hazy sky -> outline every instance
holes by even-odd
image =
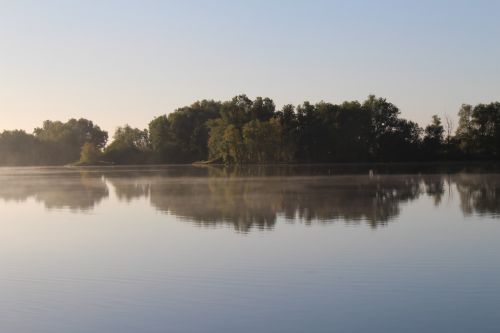
[[[355,99],[361,100],[371,93],[386,97],[401,108],[403,116],[425,124],[434,113],[455,115],[461,104],[500,100],[500,1],[305,1],[237,1],[208,0],[204,1],[98,1],[0,0],[0,129],[22,128],[31,131],[45,119],[66,120],[71,117],[87,117],[109,131],[125,123],[144,128],[153,117],[205,98],[226,100],[237,94],[246,93],[251,97],[270,96],[280,108],[285,103],[297,104],[305,100],[338,102]]]

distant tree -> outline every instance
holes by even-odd
[[[79,162],[79,164],[84,165],[91,165],[95,164],[101,160],[103,155],[101,150],[100,150],[93,144],[88,142],[83,145],[83,146],[81,150],[81,154]]]
[[[444,128],[442,124],[441,120],[437,115],[433,115],[432,119],[432,123],[425,128],[425,132],[423,140],[423,152],[427,160],[428,159],[435,159],[439,157],[442,152],[444,140]]]
[[[500,102],[486,104],[479,104],[473,107],[471,105],[463,104],[459,112],[459,125],[457,129],[456,136],[459,146],[466,155],[470,157],[483,158],[500,158]]]
[[[47,165],[54,163],[46,153],[46,148],[36,137],[21,130],[15,130],[13,131],[3,131],[0,135],[0,165],[14,166],[19,165]]]
[[[279,162],[283,160],[281,152],[282,129],[279,121],[272,119],[265,121],[261,121],[255,119],[246,124],[243,128],[243,142],[245,147],[246,157],[244,161],[255,163],[275,162]]]
[[[425,128],[425,138],[427,138],[431,140],[433,140],[440,144],[443,142],[444,134],[444,129],[441,120],[437,115],[433,115],[432,118],[432,123]]]
[[[51,151],[52,159],[60,163],[69,163],[77,161],[79,159],[82,146],[86,143],[92,143],[97,149],[101,149],[105,147],[108,137],[108,133],[102,130],[91,121],[86,119],[71,119],[65,123],[58,121],[52,121],[48,120],[44,122],[42,127],[34,130],[35,137],[43,142],[45,142]]]
[[[256,133],[264,133],[275,125],[269,127],[268,124],[276,114],[274,102],[271,99],[258,97],[253,101],[249,99],[246,95],[240,95],[235,97],[230,101],[222,103],[220,109],[220,118],[211,120],[207,123],[209,130],[209,137],[208,141],[209,157],[212,159],[222,158],[226,163],[234,163],[257,162],[261,159],[267,158],[269,152],[256,152],[256,147],[263,147],[261,141],[267,138],[261,138],[257,140]],[[279,142],[281,142],[281,131],[280,134]],[[267,150],[274,147],[266,147]]]
[[[139,164],[146,163],[150,160],[148,156],[149,150],[149,139],[147,130],[142,130],[125,125],[125,126],[117,128],[113,137],[112,143],[104,150],[106,160],[120,164]]]
[[[71,119],[66,122],[47,120],[31,134],[20,131],[5,131],[0,134],[0,165],[57,165],[75,162],[79,159],[83,163],[91,164],[101,160],[119,164],[152,163],[188,163],[204,160],[222,160],[226,163],[263,163],[286,162],[311,163],[432,160],[447,159],[463,160],[470,159],[500,159],[500,102],[473,106],[465,104],[460,108],[457,130],[453,136],[454,123],[447,115],[443,124],[439,116],[433,116],[432,121],[424,130],[415,123],[401,118],[399,109],[384,98],[371,95],[363,102],[349,101],[339,104],[323,102],[312,104],[307,101],[298,106],[288,105],[277,111],[272,98],[258,97],[252,100],[247,95],[238,95],[228,101],[201,100],[154,119],[149,123],[148,131],[126,126],[118,128],[111,143],[107,146],[108,133],[86,119]]]
[[[251,115],[252,119],[262,121],[268,121],[274,116],[275,112],[275,105],[273,101],[269,98],[257,97],[252,103],[250,110]]]
[[[287,162],[291,162],[296,160],[298,137],[298,124],[294,106],[292,105],[285,105],[282,109],[275,114],[275,117],[279,122],[281,126],[281,148],[282,156],[283,160]]]
[[[209,130],[207,122],[220,116],[221,103],[205,100],[196,102],[190,106],[177,109],[177,110],[167,116],[163,116],[156,118],[150,123],[149,128],[152,148],[158,160],[164,162],[184,163],[208,159],[208,136]]]
[[[219,118],[220,119],[216,119],[208,121],[207,124],[209,128],[209,140],[208,138],[209,159],[213,160],[221,158],[225,162],[230,162],[229,149],[224,139],[224,133],[227,126],[223,119]]]
[[[369,115],[371,120],[370,141],[370,154],[378,160],[380,156],[387,154],[381,150],[385,150],[384,144],[388,141],[388,137],[394,138],[394,133],[398,131],[398,126],[400,126],[399,118],[400,111],[395,105],[382,98],[378,98],[371,94],[364,102],[362,106]]]
[[[167,116],[165,115],[158,117],[154,118],[149,124],[149,133],[151,146],[157,160],[157,161],[161,162],[166,161],[171,154],[173,154],[174,150],[172,147],[174,143],[173,135],[170,130],[170,123]]]
[[[500,102],[485,104],[479,104],[475,106],[472,113],[474,132],[474,138],[478,147],[476,153],[485,158],[489,156],[496,158],[500,157]]]
[[[48,120],[44,122],[42,127],[34,130],[35,135],[42,141],[48,141],[59,142],[70,145],[76,146],[80,148],[83,144],[88,142],[93,144],[96,148],[101,149],[105,147],[108,137],[107,131],[103,131],[91,121],[83,118],[78,120],[72,119],[65,123],[58,121],[52,121]]]
[[[391,131],[388,131],[380,136],[378,143],[378,151],[377,160],[386,162],[403,161],[415,161],[420,158],[419,151],[421,143],[420,140],[422,129],[414,122],[403,119],[398,119],[394,125]]]
[[[245,158],[246,153],[242,135],[241,130],[231,123],[230,125],[226,126],[224,132],[222,140],[225,144],[226,149],[227,147],[227,152],[225,152],[224,156],[228,156],[232,162],[239,163],[247,162]]]
[[[454,122],[452,118],[447,114],[446,114],[444,118],[445,131],[446,135],[446,142],[449,143],[452,138],[454,129]]]
[[[336,118],[335,149],[336,161],[345,162],[365,162],[371,160],[374,154],[373,150],[372,117],[370,112],[356,101],[346,102],[341,104],[337,113]]]
[[[297,159],[302,162],[312,162],[321,158],[324,156],[322,147],[325,144],[324,139],[325,128],[322,120],[315,106],[307,101],[296,107],[297,117],[297,149],[298,147]]]
[[[459,141],[459,145],[463,152],[469,155],[474,153],[475,149],[475,143],[474,141],[477,134],[473,124],[473,114],[472,116],[473,107],[467,104],[463,104],[460,109],[458,114],[459,120],[458,127],[456,133],[456,137]]]

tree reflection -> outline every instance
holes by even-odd
[[[482,215],[500,215],[500,175],[460,174],[456,179],[456,186],[460,199],[460,206],[464,215],[471,215],[475,214]]]
[[[202,226],[228,225],[241,232],[247,232],[253,228],[262,229],[272,229],[279,218],[291,222],[298,222],[307,224],[343,222],[353,224],[364,223],[374,228],[385,225],[399,216],[404,203],[410,202],[422,196],[430,197],[438,207],[447,196],[451,200],[457,200],[464,215],[500,215],[500,176],[495,174],[461,173],[445,174],[441,173],[429,174],[384,174],[362,170],[360,175],[324,167],[309,167],[298,172],[295,166],[276,167],[272,168],[256,166],[252,168],[207,168],[169,167],[89,169],[56,169],[49,172],[0,173],[0,199],[7,201],[23,201],[31,198],[44,204],[47,209],[68,209],[75,212],[92,210],[99,202],[109,197],[111,186],[116,196],[114,200],[129,202],[135,199],[147,199],[152,208]]]
[[[93,209],[99,202],[108,197],[109,193],[108,189],[104,181],[99,175],[86,173],[67,173],[39,174],[35,173],[31,174],[0,176],[0,198],[7,201],[15,201],[22,202],[32,198],[38,202],[42,202],[47,209],[68,209],[72,211],[87,211]]]

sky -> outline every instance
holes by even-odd
[[[500,1],[469,0],[395,1],[248,0],[142,1],[0,0],[0,129],[23,129],[30,132],[46,119],[61,120],[84,117],[111,132],[123,124],[144,128],[155,117],[202,99],[227,100],[243,92],[252,98],[260,96],[273,98],[278,108],[289,103],[328,101],[336,104],[346,100],[363,100],[370,94],[385,97],[400,108],[404,117],[426,125],[434,114],[455,116],[462,103],[476,104],[500,100]]]

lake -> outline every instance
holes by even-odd
[[[390,166],[260,166],[237,168],[181,166],[92,168],[0,168],[0,332],[47,332],[56,333],[121,332],[500,332],[500,172],[495,168],[474,167]]]

